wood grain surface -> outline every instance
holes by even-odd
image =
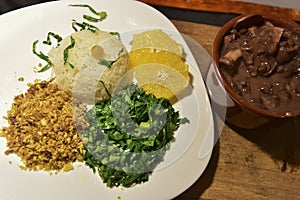
[[[300,200],[300,123],[295,121],[288,121],[283,123],[267,124],[258,128],[249,130],[237,128],[227,122],[223,128],[220,138],[214,148],[212,156],[208,166],[202,176],[187,190],[175,199],[178,200],[194,200],[198,199],[211,200],[227,199],[232,200]],[[219,27],[188,22],[172,20],[180,32],[189,36],[195,40],[200,44],[210,53],[212,52],[212,46],[214,39]],[[182,169],[183,174],[186,169]]]
[[[253,3],[243,2],[235,0],[139,0],[151,5],[163,6],[180,8],[194,10],[214,12],[229,13],[240,14],[259,13],[261,14],[276,15],[277,17],[288,18],[292,19],[296,21],[300,21],[300,11],[296,9],[287,8],[271,6],[267,5]]]

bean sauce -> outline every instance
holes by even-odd
[[[221,51],[219,63],[224,74],[234,91],[246,101],[257,107],[273,112],[277,112],[284,113],[288,116],[293,116],[300,113],[300,28],[291,30],[276,26],[268,21],[263,21],[260,25],[250,26],[247,28],[239,28],[235,27],[224,37],[224,45]]]

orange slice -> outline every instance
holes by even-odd
[[[133,36],[132,47],[131,51],[129,54],[131,68],[134,70],[135,77],[139,85],[149,93],[153,93],[157,97],[164,97],[173,100],[177,100],[176,96],[182,92],[188,85],[190,80],[189,75],[188,66],[182,56],[183,54],[183,49],[182,45],[178,43],[162,30],[156,29],[154,30],[149,30]]]

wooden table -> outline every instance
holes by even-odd
[[[287,122],[287,123],[261,127],[254,130],[243,130],[227,123],[224,127],[220,138],[214,149],[210,162],[202,176],[187,190],[175,199],[178,200],[182,199],[186,200],[207,199],[250,200],[270,199],[275,200],[300,200],[300,123]],[[185,34],[191,37],[198,42],[210,53],[212,52],[212,44],[219,27],[188,22],[172,20],[180,32]],[[183,174],[186,169],[182,169]]]
[[[170,7],[200,11],[218,12],[223,13],[247,14],[251,14],[255,12],[263,14],[273,15],[277,17],[288,18],[292,19],[296,21],[300,21],[300,10],[296,9],[279,7],[272,6],[264,4],[251,3],[238,0],[138,0],[148,4],[153,5]]]

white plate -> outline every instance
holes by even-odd
[[[182,125],[176,134],[176,140],[166,156],[166,160],[150,177],[148,182],[129,188],[118,188],[110,189],[105,186],[97,174],[93,174],[90,169],[82,164],[70,172],[50,176],[48,172],[29,172],[20,170],[18,166],[20,160],[14,155],[5,156],[6,142],[4,138],[0,138],[0,200],[48,200],[59,199],[70,200],[93,199],[116,200],[119,195],[124,200],[171,199],[183,192],[189,187],[201,176],[209,161],[211,152],[205,157],[199,160],[198,153],[206,135],[210,143],[214,139],[212,113],[207,93],[199,70],[188,48],[179,34],[176,39],[183,43],[187,54],[188,62],[191,66],[189,72],[193,75],[192,94],[186,97],[176,104],[176,108],[180,110],[180,114],[190,120],[190,124]],[[105,10],[109,15],[98,27],[103,30],[120,32],[124,43],[129,42],[132,34],[139,30],[150,28],[160,28],[177,33],[175,27],[166,17],[156,10],[138,1],[126,0],[103,0],[99,1],[87,0],[83,1],[77,0],[66,0],[41,4],[17,10],[0,16],[0,24],[1,28],[0,37],[0,53],[1,57],[0,70],[1,77],[0,82],[0,115],[5,116],[13,100],[13,97],[27,89],[26,83],[31,82],[35,79],[48,79],[51,72],[37,74],[32,70],[40,61],[31,51],[33,40],[44,40],[48,32],[55,32],[62,36],[66,36],[73,32],[71,25],[72,18],[82,22],[82,15],[90,12],[85,8],[75,8],[67,5],[81,3],[88,4],[99,10]],[[175,155],[177,159],[166,165],[166,161]],[[6,121],[0,118],[0,126],[8,125]],[[25,77],[25,82],[17,81],[19,77]]]

